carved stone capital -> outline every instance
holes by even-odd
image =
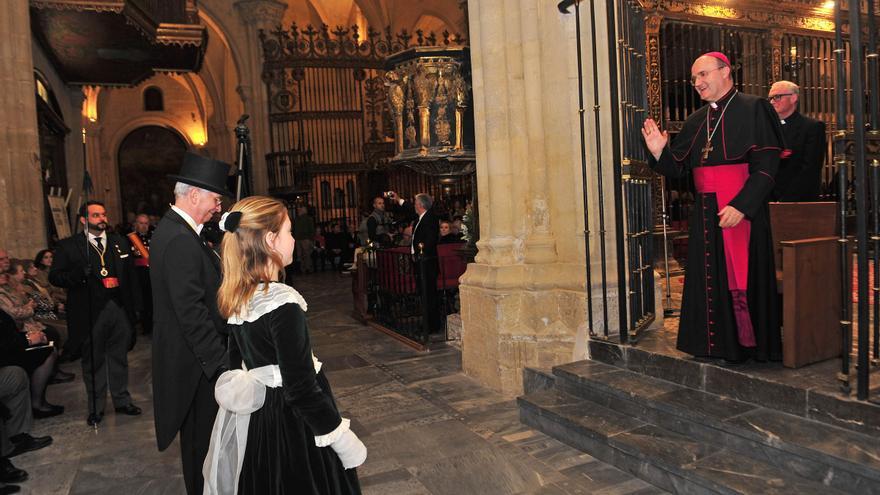
[[[234,7],[245,24],[259,28],[271,28],[282,23],[284,13],[288,7],[287,3],[275,0],[239,0],[235,2]]]

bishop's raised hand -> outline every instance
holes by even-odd
[[[653,155],[655,159],[659,160],[661,154],[668,141],[668,133],[665,131],[661,131],[656,122],[652,119],[648,118],[644,123],[641,131],[649,151]]]

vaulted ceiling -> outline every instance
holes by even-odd
[[[326,23],[329,27],[358,25],[361,29],[369,26],[379,31],[390,25],[393,31],[405,30],[412,32],[418,29],[440,33],[444,30],[467,37],[467,26],[463,0],[287,0],[288,6],[284,21],[285,26],[293,22],[301,26],[310,24],[316,27]]]

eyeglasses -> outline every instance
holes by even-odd
[[[691,76],[691,84],[695,86],[697,79],[705,79],[707,75],[711,72],[727,67],[723,65],[713,69],[701,71],[696,74]]]
[[[778,94],[769,96],[767,99],[772,102],[776,102],[780,101],[781,98],[785,96],[791,96],[795,94],[793,93],[785,93],[781,94]]]

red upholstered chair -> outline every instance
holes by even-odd
[[[437,283],[438,290],[447,290],[459,288],[459,279],[464,273],[466,269],[466,261],[458,252],[465,243],[438,244],[439,272]]]

